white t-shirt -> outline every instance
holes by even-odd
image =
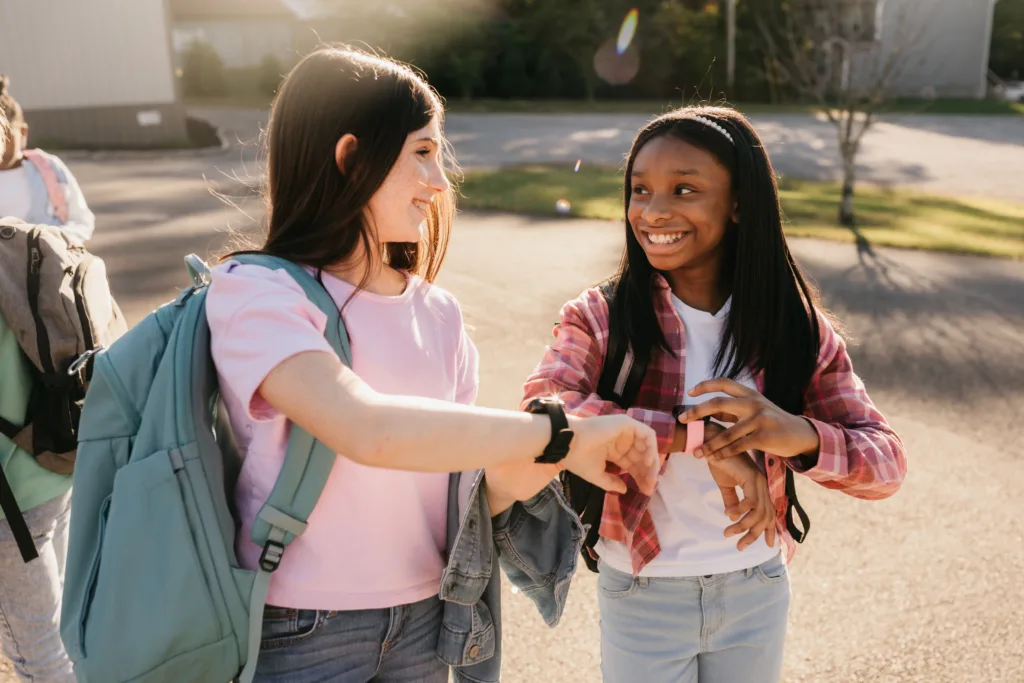
[[[742,552],[735,547],[741,536],[724,537],[723,531],[732,523],[725,513],[721,494],[711,475],[706,462],[684,453],[674,453],[669,456],[667,465],[648,508],[660,541],[661,551],[639,574],[650,577],[677,577],[700,576],[738,571],[759,565],[778,554],[780,549],[768,546],[763,536]],[[711,376],[731,304],[731,297],[715,315],[692,308],[673,296],[673,303],[684,325],[686,348],[685,392]],[[623,544],[601,538],[596,549],[602,560],[615,569],[632,574],[628,548]],[[736,380],[749,387],[757,388],[752,376],[745,371]],[[686,397],[686,404],[698,403],[722,394],[707,394],[699,397]]]
[[[31,210],[31,191],[25,163],[11,169],[0,171],[0,217],[11,217],[26,220]]]

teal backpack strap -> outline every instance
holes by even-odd
[[[321,494],[336,459],[336,454],[301,427],[293,423],[286,456],[272,491],[253,524],[251,539],[263,548],[258,572],[250,600],[248,658],[238,680],[242,683],[250,683],[255,673],[262,629],[262,616],[271,574],[278,567],[286,546],[305,531],[306,522]],[[302,266],[281,258],[263,254],[246,254],[232,257],[237,262],[286,271],[302,288],[307,297],[327,316],[325,337],[346,366],[351,366],[350,340],[336,303],[320,282]]]

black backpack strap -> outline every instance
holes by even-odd
[[[11,529],[12,534],[18,546],[24,561],[28,562],[38,557],[38,553],[34,545],[32,537],[9,483],[1,467],[0,469],[0,508],[3,512]],[[13,443],[17,435],[24,429],[15,425],[2,417],[0,417],[0,432]]]
[[[790,534],[797,543],[803,543],[810,528],[810,522],[809,517],[798,500],[795,485],[795,476],[792,469],[786,467],[785,493],[787,498],[786,525]],[[794,511],[800,520],[801,526],[797,527],[794,518]]]
[[[29,562],[38,557],[38,553],[25,520],[15,498],[6,476],[0,467],[0,507],[5,515],[13,536],[17,544],[24,562]]]
[[[22,427],[17,426],[0,416],[0,434],[2,434],[13,442],[18,433],[22,430]]]
[[[628,409],[635,403],[644,379],[647,367],[646,362],[638,361],[629,350],[628,343],[618,338],[610,327],[607,350],[596,392],[602,399],[613,402],[623,409]],[[587,567],[594,572],[598,572],[597,559],[591,552],[599,539],[599,533],[605,495],[605,491],[570,472],[562,471],[561,478],[563,489],[571,506],[588,530],[582,547],[582,556]],[[614,290],[610,282],[600,288],[610,306]],[[620,392],[616,391],[620,383],[620,378],[627,362],[630,364]]]

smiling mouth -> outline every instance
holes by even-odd
[[[642,231],[645,241],[650,244],[663,246],[675,244],[683,240],[689,233],[687,232],[664,232],[654,233],[646,231]]]
[[[413,200],[413,204],[416,208],[424,217],[428,216],[429,207],[429,203],[425,202],[421,200]]]

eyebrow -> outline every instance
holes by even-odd
[[[698,169],[678,169],[670,172],[671,175],[684,176],[700,176],[702,175]],[[644,177],[644,171],[634,171],[630,174],[634,177]]]
[[[436,145],[440,145],[440,141],[439,138],[431,136],[427,136],[419,138],[414,141],[418,143],[421,142],[430,142]]]

